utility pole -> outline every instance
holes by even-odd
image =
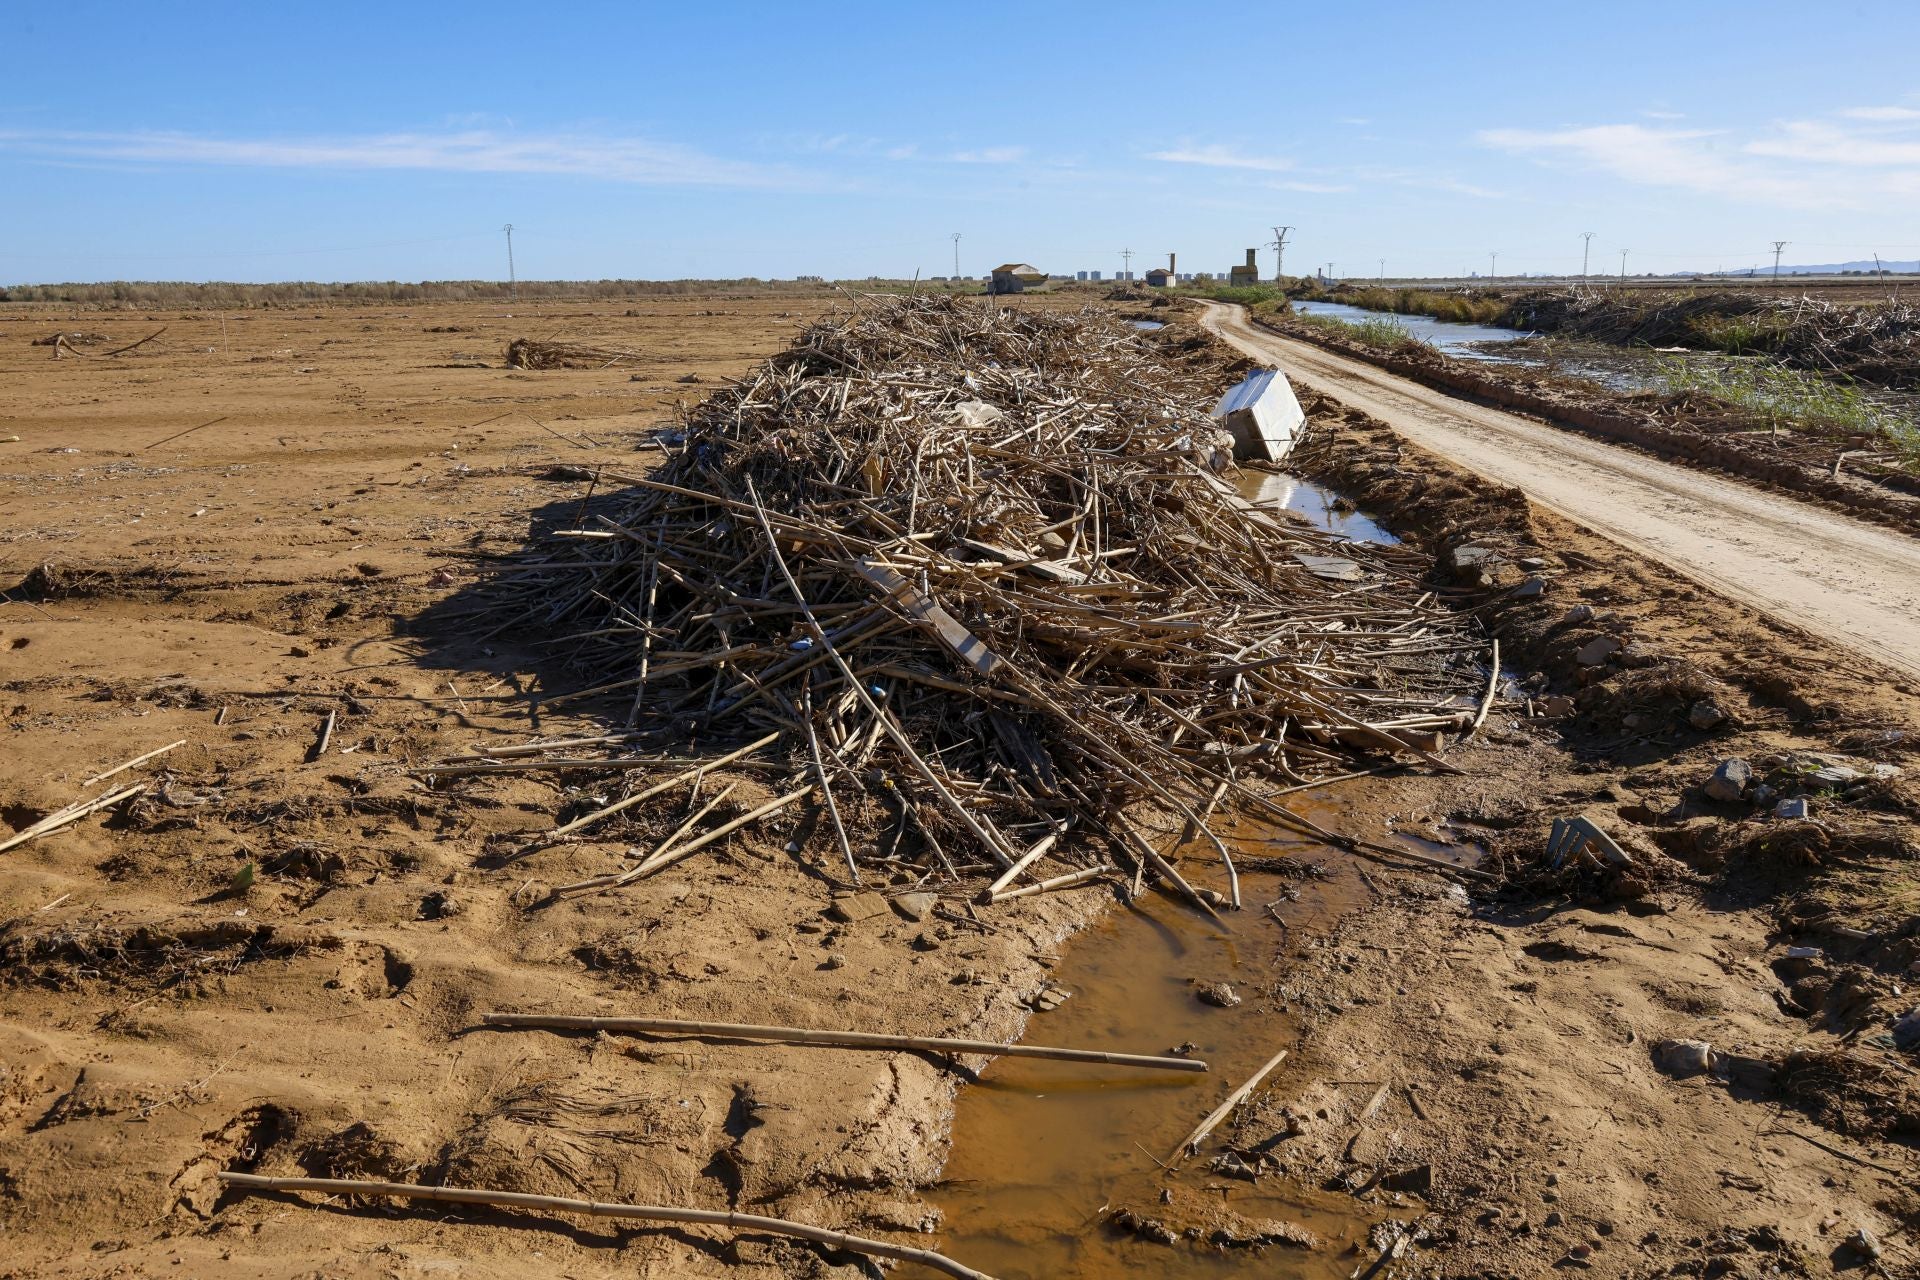
[[[1121,250],[1121,255],[1123,259],[1123,270],[1122,277],[1123,281],[1130,279],[1131,275],[1130,268],[1130,260],[1133,255],[1133,251],[1129,248]]]
[[[1583,261],[1581,277],[1584,282],[1589,277],[1590,243],[1596,233],[1589,231],[1581,233],[1583,241]]]
[[[1620,277],[1623,283],[1626,278],[1626,266],[1629,250],[1624,248],[1621,251],[1621,267]]]
[[[963,234],[955,231],[951,236],[954,248],[954,264],[953,275],[956,282],[960,277],[960,270],[959,247]]]
[[[512,244],[513,225],[508,223],[503,226],[506,237],[507,254],[509,263],[510,298],[517,300],[517,282],[515,273]]]
[[[1283,264],[1284,249],[1286,244],[1288,233],[1295,228],[1289,226],[1277,226],[1273,228],[1275,238],[1270,244],[1276,251],[1276,272],[1275,280],[1278,284],[1284,279]]]
[[[1497,282],[1497,252],[1490,252],[1490,282]]]
[[[1773,246],[1774,260],[1773,272],[1774,282],[1778,283],[1781,256],[1784,249],[1789,242],[1782,240],[1776,240],[1771,242]]]

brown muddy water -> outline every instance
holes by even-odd
[[[997,1059],[957,1096],[951,1155],[943,1182],[927,1193],[944,1215],[940,1250],[1001,1280],[1092,1279],[1137,1273],[1180,1280],[1262,1276],[1325,1280],[1352,1275],[1371,1226],[1389,1216],[1412,1217],[1409,1205],[1369,1204],[1266,1177],[1256,1184],[1215,1175],[1206,1167],[1230,1121],[1174,1174],[1161,1168],[1175,1147],[1221,1100],[1299,1032],[1289,1007],[1296,957],[1369,892],[1352,866],[1320,844],[1244,830],[1228,843],[1243,857],[1285,855],[1326,867],[1324,881],[1242,870],[1244,909],[1215,924],[1165,893],[1150,893],[1110,914],[1067,944],[1051,980],[1073,994],[1059,1009],[1033,1015],[1024,1038],[1033,1042],[1157,1054],[1186,1044],[1210,1066],[1206,1075],[1126,1071],[1029,1060]],[[1159,1203],[1163,1186],[1205,1191],[1213,1204],[1249,1218],[1279,1218],[1307,1228],[1322,1240],[1320,1249],[1221,1250],[1201,1239],[1163,1246],[1110,1228],[1108,1213],[1123,1206],[1181,1228],[1188,1223]],[[1332,785],[1300,808],[1318,823],[1357,831],[1366,779]],[[1283,1063],[1246,1105],[1283,1104],[1296,1090],[1289,1063]],[[1231,984],[1244,1003],[1224,1010],[1199,1000],[1198,986],[1219,981]],[[1186,864],[1210,884],[1221,878],[1202,869],[1212,855],[1202,844]],[[1285,1160],[1285,1139],[1272,1152]]]
[[[1163,893],[1149,893],[1109,914],[1065,945],[1051,981],[1073,993],[1058,1009],[1033,1015],[1025,1036],[1030,1042],[1156,1054],[1187,1045],[1210,1066],[1206,1075],[1097,1068],[1034,1060],[997,1059],[957,1095],[951,1156],[942,1182],[927,1193],[944,1217],[939,1246],[946,1254],[1004,1280],[1093,1280],[1136,1272],[1176,1280],[1257,1276],[1329,1280],[1350,1275],[1371,1227],[1395,1209],[1267,1179],[1258,1184],[1221,1178],[1205,1168],[1228,1124],[1174,1175],[1161,1168],[1175,1146],[1231,1091],[1299,1033],[1289,1008],[1290,956],[1310,947],[1369,891],[1351,864],[1319,844],[1249,823],[1227,838],[1241,861],[1243,909],[1215,923]],[[1160,1191],[1177,1182],[1186,1188],[1216,1188],[1217,1205],[1249,1218],[1280,1218],[1307,1228],[1323,1241],[1319,1250],[1223,1251],[1203,1242],[1151,1243],[1109,1227],[1108,1214],[1121,1206],[1161,1217]],[[1326,488],[1286,473],[1246,470],[1238,478],[1240,493],[1261,506],[1286,508],[1353,540],[1392,543],[1395,537]],[[1299,810],[1332,829],[1356,831],[1381,819],[1377,806],[1363,816],[1370,780],[1357,778],[1297,798]],[[1255,859],[1280,855],[1325,867],[1327,879],[1284,877],[1253,869]],[[1233,986],[1244,1003],[1224,1010],[1199,1000],[1198,986],[1220,982]],[[1247,1104],[1290,1097],[1289,1064],[1283,1063]],[[1187,847],[1193,872],[1209,885],[1222,881],[1208,846]],[[1395,835],[1426,854],[1456,852]]]

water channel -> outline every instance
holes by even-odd
[[[1051,981],[1073,993],[1059,1009],[1034,1015],[1027,1034],[1035,1042],[1158,1054],[1186,1045],[1211,1068],[1203,1075],[1096,1068],[1034,1060],[998,1059],[956,1097],[952,1152],[943,1182],[928,1193],[944,1214],[938,1248],[1002,1280],[1092,1280],[1134,1273],[1177,1280],[1219,1280],[1251,1276],[1346,1280],[1370,1230],[1389,1210],[1277,1179],[1231,1184],[1229,1207],[1246,1218],[1278,1218],[1304,1227],[1322,1240],[1320,1249],[1223,1250],[1184,1240],[1170,1246],[1144,1241],[1108,1226],[1108,1213],[1122,1205],[1151,1216],[1169,1179],[1159,1162],[1225,1094],[1298,1034],[1287,1008],[1288,955],[1320,935],[1368,892],[1354,869],[1316,844],[1250,824],[1222,835],[1242,858],[1243,910],[1216,924],[1169,896],[1153,893],[1112,911],[1064,947]],[[1381,525],[1314,483],[1282,473],[1244,471],[1240,491],[1259,505],[1286,508],[1353,540],[1396,541]],[[1301,811],[1334,829],[1352,829],[1365,820],[1351,810],[1369,782],[1360,778],[1302,796]],[[1257,870],[1259,858],[1285,854],[1327,867],[1327,878],[1286,877]],[[1196,983],[1233,984],[1246,1002],[1224,1010],[1200,1001]],[[1189,1189],[1228,1185],[1205,1169],[1204,1154],[1188,1162],[1178,1184]],[[1279,1100],[1288,1096],[1285,1063],[1268,1081]]]
[[[1438,320],[1432,317],[1375,311],[1340,303],[1302,300],[1290,304],[1297,315],[1324,317],[1354,323],[1383,320],[1393,323],[1413,338],[1453,358],[1532,368],[1581,379],[1620,393],[1659,389],[1664,385],[1653,351],[1543,337],[1538,334],[1496,326]],[[1687,354],[1689,359],[1723,359],[1698,352]]]

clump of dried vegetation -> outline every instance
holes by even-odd
[[[1122,322],[1103,315],[1014,310],[927,295],[863,299],[805,331],[788,351],[690,412],[683,448],[651,475],[598,474],[601,487],[624,483],[584,523],[532,548],[532,565],[504,584],[509,615],[562,630],[591,696],[621,711],[639,750],[684,761],[775,742],[792,774],[781,795],[748,816],[807,799],[823,807],[852,880],[863,863],[904,861],[943,881],[1060,858],[1085,877],[1110,862],[1143,865],[1189,889],[1129,820],[1127,808],[1146,801],[1208,840],[1217,811],[1244,809],[1317,833],[1270,793],[1352,769],[1357,754],[1430,761],[1437,733],[1467,727],[1488,675],[1470,624],[1430,603],[1414,553],[1352,544],[1252,508],[1223,477],[1223,435],[1205,413],[1218,375],[1172,363]],[[666,844],[643,867],[674,860]]]

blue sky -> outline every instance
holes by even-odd
[[[522,278],[948,274],[957,230],[965,273],[1017,258],[1053,271],[1116,270],[1131,246],[1136,271],[1176,250],[1183,270],[1221,269],[1290,223],[1289,269],[1332,261],[1342,275],[1483,272],[1497,250],[1500,272],[1578,270],[1582,231],[1593,231],[1594,270],[1663,270],[1751,266],[1786,238],[1788,263],[1920,255],[1920,4],[1906,3],[1568,3],[966,4],[497,5],[489,3],[11,3],[0,15],[0,283],[112,279],[436,279],[504,276],[501,224],[512,221]]]

